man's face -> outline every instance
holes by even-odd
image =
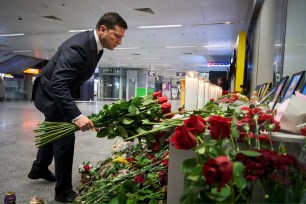
[[[111,50],[112,50],[122,43],[122,38],[123,38],[125,33],[125,29],[118,25],[114,25],[116,26],[112,29],[107,29],[105,26],[101,25],[99,30],[97,31],[101,43],[104,49],[105,48]]]

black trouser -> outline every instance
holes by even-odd
[[[68,189],[72,189],[72,170],[74,150],[75,139],[75,135],[71,134],[55,141],[51,143],[44,145],[43,147],[39,148],[36,159],[33,163],[32,170],[35,171],[44,171],[48,169],[48,166],[52,163],[53,155],[55,162],[55,172],[57,183],[56,182],[55,193],[64,193]]]

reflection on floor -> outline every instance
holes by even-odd
[[[17,203],[29,203],[30,198],[36,195],[41,198],[47,203],[54,203],[54,184],[43,180],[31,180],[26,177],[30,170],[32,163],[36,156],[37,150],[34,144],[34,135],[33,131],[37,126],[44,118],[42,114],[35,108],[33,103],[26,101],[11,102],[0,101],[0,161],[1,165],[0,172],[0,197],[4,198],[5,193],[9,191],[14,191],[17,198]],[[84,161],[89,161],[94,164],[108,156],[112,146],[116,141],[116,139],[112,140],[97,138],[94,132],[89,131],[87,132],[77,132],[74,158],[73,175],[73,187],[76,188],[79,184],[79,175],[77,171],[79,165]],[[80,109],[84,115],[88,115],[92,113],[98,112],[103,105],[110,102],[97,102],[95,103],[77,103]],[[178,107],[179,101],[169,101],[172,105],[172,111],[176,111]],[[53,162],[49,169],[54,172],[54,166]]]

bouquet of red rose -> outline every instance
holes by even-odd
[[[124,139],[130,138],[136,135],[152,130],[153,125],[154,125],[162,119],[164,114],[168,114],[168,118],[171,111],[171,104],[167,102],[167,96],[162,96],[161,91],[141,97],[137,97],[133,98],[128,101],[123,101],[121,100],[115,103],[104,105],[102,110],[97,113],[96,112],[87,117],[93,122],[97,132],[97,137],[107,137],[111,139],[117,136],[121,137]],[[34,132],[36,132],[36,146],[39,147],[79,130],[73,123],[65,122],[42,122]],[[152,140],[152,135],[147,134],[143,137],[148,140]],[[166,130],[169,127],[165,127]]]

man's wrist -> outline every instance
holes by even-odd
[[[75,123],[76,120],[83,116],[83,114],[80,115],[76,117],[77,118],[72,119],[72,123]]]

